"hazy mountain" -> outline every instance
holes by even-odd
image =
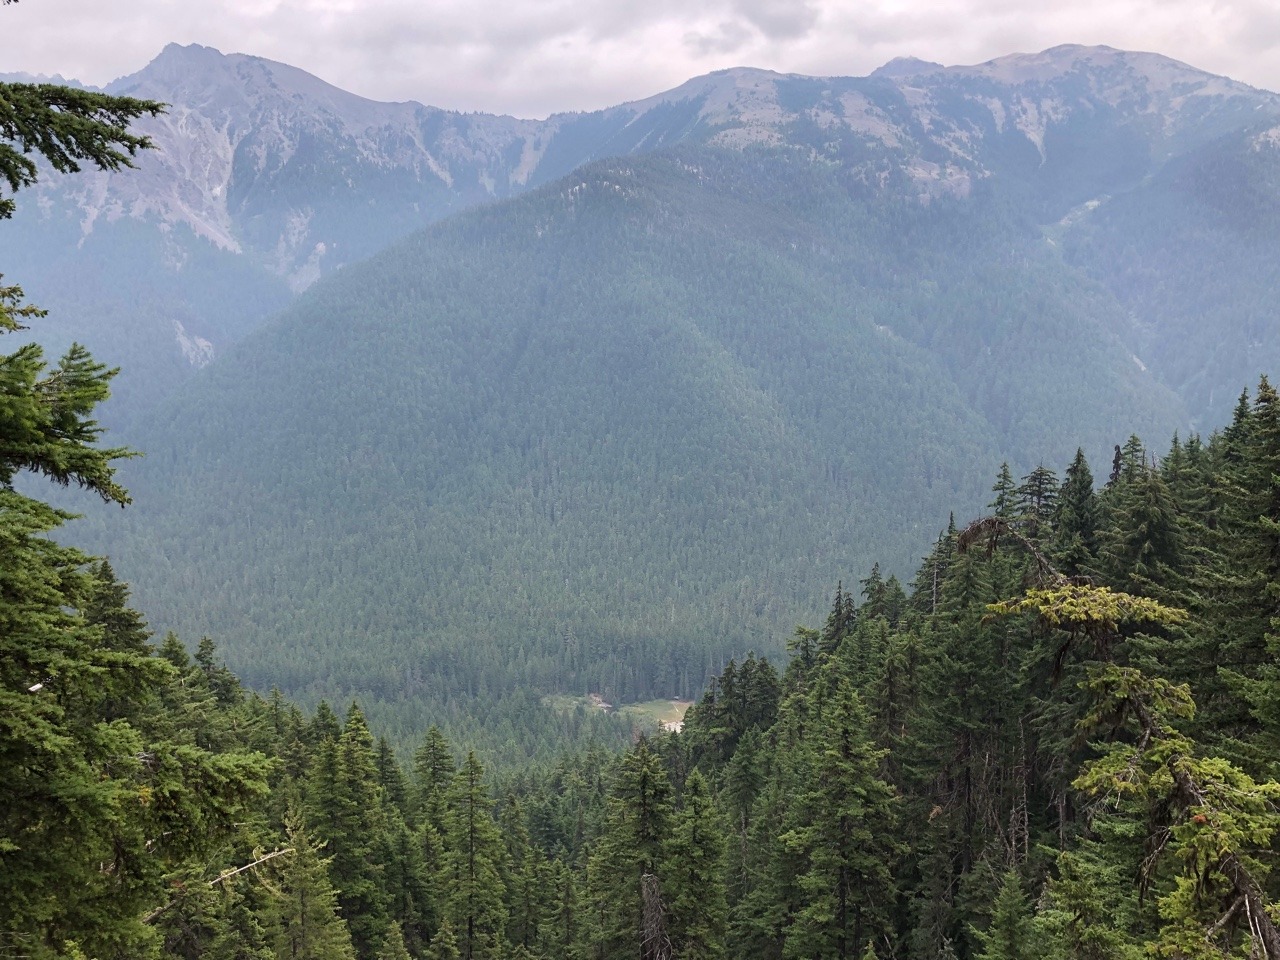
[[[125,476],[138,503],[75,534],[112,553],[158,626],[218,635],[233,665],[254,681],[312,693],[356,693],[410,725],[459,698],[529,689],[601,690],[624,698],[695,691],[719,658],[751,646],[775,649],[797,620],[818,616],[835,579],[862,575],[876,558],[907,575],[951,505],[980,510],[999,462],[1063,464],[1081,444],[1104,476],[1112,448],[1136,429],[1157,444],[1194,421],[1205,423],[1258,372],[1249,343],[1277,340],[1263,308],[1275,288],[1278,98],[1154,55],[1070,46],[967,68],[900,60],[867,78],[807,78],[739,68],[696,79],[658,97],[597,112],[526,121],[362,101],[288,67],[199,48],[170,47],[154,64],[111,89],[170,100],[174,108],[152,129],[158,148],[133,173],[48,182],[4,232],[6,268],[79,334],[89,319],[103,324],[99,352],[135,372],[121,384],[134,421],[125,438],[148,452]],[[454,213],[362,263],[356,257]]]
[[[864,574],[877,559],[908,573],[952,504],[982,507],[1000,459],[1060,464],[1082,443],[1098,461],[1135,429],[1164,439],[1180,423],[1177,400],[1140,368],[1114,332],[1124,313],[993,194],[920,202],[871,194],[842,168],[772,147],[741,151],[705,147],[595,163],[525,196],[457,216],[313,286],[293,307],[207,369],[144,425],[145,458],[125,474],[137,503],[93,542],[112,553],[157,623],[218,636],[231,662],[256,682],[394,701],[420,721],[463,690],[566,689],[628,699],[694,692],[717,661],[750,647],[775,651],[796,622],[817,616],[837,578]]]
[[[1062,234],[1065,256],[1110,288],[1135,320],[1133,346],[1165,383],[1179,393],[1204,429],[1227,421],[1242,386],[1262,373],[1280,372],[1280,315],[1275,307],[1280,286],[1280,128],[1274,118],[1234,132],[1177,158],[1132,190],[1104,198]]]
[[[1071,46],[951,69],[916,60],[895,61],[867,78],[810,78],[741,68],[714,73],[649,99],[588,114],[558,114],[542,121],[452,112],[415,103],[385,104],[358,98],[288,65],[203,47],[170,45],[145,69],[108,85],[110,90],[171,103],[166,115],[142,125],[157,144],[131,172],[48,177],[36,193],[23,197],[18,220],[0,233],[5,269],[59,317],[50,343],[80,339],[123,368],[113,419],[149,406],[329,270],[363,257],[439,217],[555,179],[590,159],[646,152],[688,141],[738,149],[787,145],[808,158],[830,161],[889,195],[966,196],[977,183],[992,181],[1035,222],[1050,224],[1084,203],[1132,189],[1170,160],[1280,112],[1280,98],[1156,55]]]

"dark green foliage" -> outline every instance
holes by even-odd
[[[24,470],[40,474],[64,486],[74,484],[98,494],[106,503],[129,503],[128,495],[115,480],[115,462],[131,454],[122,448],[104,449],[94,446],[102,431],[90,415],[109,394],[108,384],[115,372],[95,361],[80,345],[73,345],[52,371],[47,369],[42,348],[30,343],[11,354],[0,356],[0,385],[3,389],[0,411],[3,427],[0,450],[0,485],[11,490],[15,475]],[[22,329],[17,319],[23,316],[22,291],[16,287],[0,287],[0,334]]]
[[[446,923],[442,925],[430,944],[424,955],[424,960],[459,960],[461,955],[458,949],[456,939],[450,926]]]
[[[1055,473],[1041,465],[1024,478],[1016,492],[1016,513],[1021,527],[1026,536],[1038,541],[1056,511],[1059,495],[1059,485]]]
[[[456,771],[456,763],[450,746],[438,727],[433,724],[428,728],[421,746],[414,755],[414,795],[413,808],[418,822],[434,829],[438,835],[444,832],[448,793]]]
[[[441,730],[431,728],[414,756],[411,787],[386,740],[375,741],[357,705],[341,721],[323,702],[310,718],[281,697],[248,695],[206,639],[191,658],[172,637],[158,656],[113,569],[10,526],[11,582],[58,585],[17,589],[0,609],[19,630],[54,623],[43,648],[86,658],[73,699],[26,701],[32,722],[74,724],[82,757],[60,744],[38,770],[53,779],[8,778],[7,838],[32,836],[62,857],[50,865],[13,843],[0,852],[14,876],[2,909],[34,956],[263,958],[267,956],[404,957],[723,958],[901,957],[905,960],[1135,960],[1144,955],[1211,957],[1271,942],[1276,818],[1274,618],[1271,566],[1276,533],[1267,478],[1280,442],[1266,381],[1224,434],[1176,442],[1164,462],[1152,463],[1137,440],[1123,446],[1116,478],[1094,501],[1079,457],[1053,505],[1049,470],[1029,477],[1006,516],[942,534],[908,595],[873,567],[860,584],[860,605],[840,586],[824,630],[800,629],[784,675],[756,655],[729,662],[677,732],[639,740],[620,757],[595,749],[508,771],[490,785],[473,752],[459,767]],[[1098,545],[1091,581],[1054,570],[1059,544],[1085,544],[1090,522]],[[289,809],[301,805],[324,843],[323,854]]]
[[[1108,580],[1132,592],[1149,593],[1153,586],[1165,582],[1182,564],[1182,537],[1173,497],[1160,471],[1140,461],[1135,465],[1126,468],[1117,482],[1109,487],[1106,501],[1108,524],[1100,539],[1098,565]]]
[[[648,740],[642,737],[635,747],[623,756],[610,791],[607,821],[591,857],[588,878],[592,899],[592,917],[596,928],[591,936],[602,960],[647,955],[642,951],[646,878],[656,878],[664,903],[669,895],[666,885],[666,855],[672,821],[672,789],[666,772]]]
[[[150,454],[128,477],[146,508],[126,533],[94,536],[131,578],[153,620],[186,632],[215,631],[245,681],[302,697],[358,697],[368,715],[409,739],[436,722],[454,739],[485,730],[484,757],[508,763],[568,721],[549,710],[528,723],[528,701],[549,693],[598,694],[611,703],[695,695],[730,657],[779,652],[784,634],[828,605],[824,594],[843,570],[867,571],[880,556],[886,596],[873,612],[894,622],[904,598],[891,578],[919,552],[915,525],[982,504],[982,478],[1003,449],[1021,473],[1036,463],[1109,443],[1115,407],[1126,406],[1143,429],[1171,430],[1181,419],[1134,381],[1141,374],[1111,340],[1107,309],[1085,299],[1047,302],[1044,288],[1066,283],[1059,258],[997,197],[979,191],[968,201],[869,196],[838,169],[798,161],[793,151],[696,149],[595,165],[508,203],[451,219],[309,291],[292,309],[219,362],[136,435]],[[195,576],[203,586],[198,604],[179,603],[178,580]],[[586,739],[605,718],[590,714],[578,724]],[[1070,344],[1048,331],[1088,329]]]
[[[1054,522],[1055,538],[1052,549],[1060,570],[1070,575],[1078,573],[1092,562],[1096,554],[1099,512],[1092,474],[1083,451],[1078,449],[1075,457],[1065,474],[1066,479],[1059,491]]]
[[[410,956],[407,950],[402,932],[399,923],[391,923],[384,944],[377,956],[378,960],[410,960]]]
[[[306,958],[310,960],[354,960],[355,956],[346,923],[338,914],[337,893],[331,883],[327,868],[329,861],[321,857],[302,823],[295,818],[286,824],[287,841],[293,850],[292,856],[282,858],[283,866],[276,868],[277,876],[271,885],[272,905],[268,913],[277,957]]]
[[[12,192],[36,182],[38,171],[35,155],[43,157],[57,172],[75,173],[85,161],[105,171],[131,165],[138,150],[151,146],[147,138],[129,133],[129,123],[144,115],[155,116],[164,109],[161,103],[48,84],[0,83],[0,176]],[[15,201],[0,197],[0,219],[11,216]]]
[[[976,960],[1037,960],[1043,953],[1035,935],[1031,908],[1016,871],[1009,871],[1005,876],[992,908],[991,919],[987,929],[974,931],[981,948]]]
[[[851,958],[860,956],[868,941],[884,942],[890,938],[896,893],[893,878],[896,817],[893,788],[877,777],[882,754],[869,739],[866,712],[848,680],[833,680],[834,688],[822,697],[820,722],[801,746],[801,756],[794,772],[780,839],[784,854],[798,865],[799,908],[784,928],[784,958]]]
[[[463,960],[486,960],[499,957],[505,918],[503,902],[505,892],[500,871],[503,855],[501,833],[492,818],[491,805],[483,779],[483,770],[473,753],[469,753],[456,775],[450,792],[446,831],[447,850],[444,862],[445,882],[445,915],[451,928],[456,931],[458,952]]]
[[[319,777],[312,787],[312,824],[331,852],[330,875],[338,892],[338,900],[358,956],[367,957],[384,938],[387,926],[386,887],[382,876],[386,859],[384,840],[387,830],[371,735],[359,707],[353,703],[336,746],[330,740],[321,746],[322,761],[317,767]]]
[[[723,829],[706,781],[695,769],[685,781],[681,804],[666,850],[667,865],[664,878],[664,899],[668,909],[668,931],[675,956],[689,960],[714,960],[725,957],[725,932],[727,917],[727,904],[724,877],[724,846]]]

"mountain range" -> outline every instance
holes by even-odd
[[[0,235],[5,272],[52,312],[50,345],[77,338],[123,369],[113,425],[148,456],[126,472],[137,503],[124,517],[92,515],[76,534],[113,555],[156,625],[219,636],[231,664],[252,681],[315,695],[357,694],[410,727],[443,704],[517,689],[595,691],[621,699],[693,693],[727,655],[778,647],[795,621],[816,617],[836,579],[863,576],[877,558],[907,577],[958,501],[978,511],[1002,459],[1019,471],[1064,465],[1078,445],[1101,467],[1132,431],[1163,445],[1173,433],[1222,424],[1241,389],[1278,360],[1274,298],[1280,278],[1280,97],[1150,54],[1071,46],[960,68],[900,59],[863,78],[812,78],[747,69],[720,71],[644,101],[535,121],[365,101],[280,63],[172,45],[145,69],[107,88],[172,104],[145,128],[156,144],[132,172],[47,177]]]
[[[920,197],[963,196],[989,180],[1017,195],[1037,224],[1104,219],[1095,209],[1110,197],[1136,189],[1177,157],[1234,150],[1274,171],[1280,98],[1153,54],[1068,46],[962,68],[898,59],[865,78],[810,78],[741,68],[714,73],[648,99],[588,114],[564,113],[539,121],[452,112],[415,103],[384,104],[361,99],[287,65],[203,47],[170,45],[145,69],[107,85],[109,92],[164,100],[169,111],[139,125],[156,143],[131,172],[49,175],[20,211],[21,225],[0,239],[8,270],[61,317],[52,342],[80,339],[123,368],[115,417],[126,422],[133,408],[149,406],[327,272],[360,259],[440,217],[551,181],[594,159],[650,152],[689,143],[740,149],[789,146],[817,161],[834,162],[881,189]],[[1174,204],[1200,201],[1196,183],[1175,186]],[[1231,389],[1249,370],[1231,369],[1220,388]],[[1155,356],[1160,345],[1133,338]],[[1125,278],[1102,277],[1113,287],[1124,288]],[[1154,325],[1138,308],[1138,326]],[[1215,392],[1214,413],[1227,408]]]

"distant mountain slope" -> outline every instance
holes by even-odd
[[[1280,165],[1277,97],[1153,55],[1071,46],[964,68],[900,61],[867,78],[806,78],[738,68],[704,77],[645,101],[539,121],[461,115],[414,104],[371,104],[276,63],[172,46],[152,66],[112,88],[173,102],[139,171],[77,183],[52,178],[0,235],[3,269],[109,362],[123,363],[119,438],[148,452],[125,475],[137,505],[87,522],[82,536],[113,555],[157,627],[218,636],[239,672],[308,696],[355,694],[408,729],[442,708],[476,720],[487,697],[522,690],[596,691],[618,699],[689,693],[732,651],[776,648],[797,620],[812,621],[836,578],[861,575],[876,558],[905,573],[935,534],[936,518],[957,502],[980,510],[997,464],[1065,463],[1081,444],[1102,475],[1113,447],[1135,429],[1159,443],[1176,429],[1219,422],[1223,406],[1272,354]]]
[[[1242,385],[1255,382],[1260,374],[1280,374],[1280,176],[1280,126],[1273,120],[1222,137],[1177,159],[1132,191],[1106,198],[1065,232],[1066,256],[1112,290],[1136,321],[1135,349],[1187,403],[1204,427],[1227,422]]]
[[[456,217],[312,287],[287,313],[210,366],[149,422],[141,438],[148,455],[125,475],[137,504],[98,528],[96,547],[110,551],[156,625],[218,635],[230,662],[256,683],[361,697],[419,721],[452,698],[519,687],[600,692],[621,700],[693,692],[722,657],[751,648],[775,650],[797,620],[812,621],[837,577],[863,573],[878,558],[906,571],[936,534],[935,519],[956,502],[980,508],[999,460],[1063,462],[1080,442],[1097,456],[1137,427],[1165,437],[1181,419],[1176,400],[1141,370],[1109,328],[1119,322],[1102,289],[1065,267],[1053,248],[993,196],[919,202],[870,194],[840,168],[784,149],[700,149],[594,164],[528,195]]]
[[[1153,54],[1069,46],[963,68],[901,60],[865,78],[812,78],[742,68],[714,73],[657,96],[590,114],[558,114],[542,121],[453,112],[416,103],[382,104],[354,96],[287,65],[203,47],[169,45],[146,69],[110,84],[111,91],[165,100],[172,108],[145,127],[157,144],[131,172],[48,178],[39,192],[23,198],[18,221],[0,231],[0,263],[59,319],[50,343],[80,339],[124,370],[112,419],[130,421],[326,272],[361,258],[437,218],[553,180],[592,159],[654,151],[689,142],[739,149],[783,145],[836,164],[871,189],[921,199],[963,195],[989,181],[1033,220],[1052,224],[1081,203],[1134,188],[1170,160],[1280,112],[1280,98]]]

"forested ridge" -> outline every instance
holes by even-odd
[[[111,89],[174,98],[176,116],[147,122],[158,141],[138,171],[44,180],[0,237],[5,265],[58,320],[38,327],[47,349],[86,336],[96,358],[124,368],[105,411],[116,440],[146,453],[121,469],[135,502],[68,527],[66,540],[110,557],[156,631],[215,636],[229,666],[253,689],[277,687],[305,708],[358,698],[373,723],[403,744],[434,722],[493,759],[543,751],[559,728],[540,700],[597,694],[614,703],[696,695],[733,655],[780,655],[789,630],[820,615],[830,583],[876,561],[903,578],[948,509],[971,516],[983,502],[990,464],[1007,461],[1018,476],[1082,448],[1096,461],[1130,430],[1152,438],[1225,422],[1238,385],[1276,366],[1271,306],[1278,247],[1276,97],[1155,55],[1070,46],[964,69],[910,62],[868,77],[806,78],[745,69],[704,76],[649,101],[537,124],[367,103],[278,63],[173,44],[149,67]],[[453,187],[410,159],[441,135]],[[230,164],[192,171],[183,161],[195,147]],[[324,276],[296,295],[318,242]],[[356,262],[419,220],[430,227]],[[407,154],[393,146],[414,129],[426,137]],[[212,206],[182,202],[192,189]]]
[[[147,456],[122,468],[137,505],[70,534],[111,557],[157,628],[216,635],[231,667],[258,690],[275,685],[305,704],[358,697],[373,720],[418,733],[444,710],[469,725],[490,700],[528,692],[602,695],[611,702],[694,696],[731,655],[781,652],[786,631],[820,613],[830,583],[877,560],[902,575],[947,512],[981,505],[991,462],[1055,462],[1081,446],[1099,456],[1131,430],[1169,436],[1179,421],[1112,331],[1125,322],[995,190],[926,205],[870,190],[854,172],[780,150],[685,150],[599,163],[515,200],[458,216],[318,284],[275,322],[208,369],[135,435]]]
[[[6,567],[29,581],[57,554],[80,571],[46,590],[8,589],[3,611],[12,624],[55,618],[79,641],[43,667],[31,649],[5,663],[7,697],[43,728],[5,727],[3,923],[10,952],[33,956],[334,957],[1165,957],[1275,956],[1274,836],[1277,825],[1277,587],[1280,558],[1280,397],[1264,378],[1221,433],[1176,441],[1158,457],[1135,437],[1118,450],[1100,487],[1080,454],[1059,474],[1044,467],[1019,480],[1002,469],[985,519],[943,533],[906,587],[874,570],[837,591],[826,623],[796,630],[785,665],[753,656],[730,664],[687,716],[682,732],[640,737],[622,754],[598,747],[492,772],[433,726],[404,765],[353,703],[341,718],[325,705],[308,715],[282,697],[245,692],[206,639],[192,658],[172,635],[156,648],[110,569],[6,524]]]

